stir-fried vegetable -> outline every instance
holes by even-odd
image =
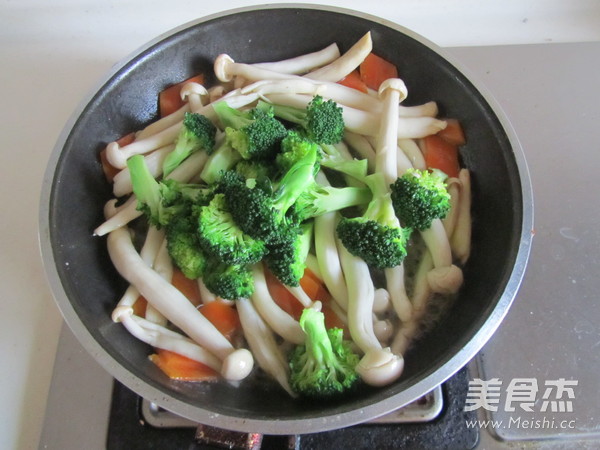
[[[241,379],[251,374],[254,361],[292,396],[323,398],[343,395],[363,382],[375,386],[390,384],[403,374],[403,354],[414,337],[429,297],[437,292],[455,293],[462,282],[462,270],[451,262],[465,263],[470,251],[470,186],[468,170],[460,168],[459,147],[466,142],[459,122],[438,119],[436,102],[402,107],[407,91],[393,64],[373,54],[373,43],[369,32],[341,56],[336,45],[292,59],[259,64],[242,64],[222,54],[214,62],[215,77],[222,83],[205,90],[200,76],[172,86],[161,94],[161,119],[125,139],[109,144],[102,154],[102,167],[124,202],[110,201],[105,208],[106,221],[94,233],[108,236],[109,253],[117,270],[131,284],[112,315],[136,337],[156,348],[151,358],[171,379],[187,380]],[[403,262],[410,252],[424,253],[412,291],[408,293]],[[127,224],[142,215],[150,231],[140,254]],[[419,230],[425,244],[411,237],[412,230]],[[143,224],[131,228],[142,234]],[[378,286],[384,276],[387,284]]]

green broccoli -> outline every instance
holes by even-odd
[[[450,207],[450,197],[445,184],[445,175],[438,171],[433,171],[410,169],[390,186],[391,192],[391,198],[397,217],[407,226],[422,231],[428,229],[434,219],[440,219],[446,217]]]
[[[272,105],[273,111],[276,117],[298,125],[304,130],[308,138],[319,144],[335,144],[342,140],[345,128],[343,116],[343,110],[335,101],[331,100],[325,101],[322,97],[317,95],[310,102],[305,110],[289,106],[279,105]],[[258,108],[263,108],[262,103]]]
[[[291,209],[291,213],[297,222],[302,222],[308,219],[322,215],[329,212],[340,210],[354,206],[365,205],[369,203],[372,199],[372,193],[370,189],[366,187],[343,187],[339,188],[328,186],[323,186],[315,182],[300,195]]]
[[[198,229],[200,244],[206,253],[227,264],[250,264],[260,261],[266,253],[266,246],[264,242],[253,238],[246,234],[237,226],[227,208],[224,194],[217,193],[207,206],[201,207],[198,219]]]
[[[223,173],[233,168],[242,158],[239,152],[235,150],[227,139],[224,139],[215,151],[208,158],[200,174],[201,179],[210,184],[217,182]]]
[[[310,249],[312,237],[313,227],[313,223],[306,223],[299,226],[289,226],[281,232],[281,238],[275,243],[268,245],[268,253],[265,258],[265,263],[272,273],[285,285],[297,287],[303,275],[306,266],[305,262]]]
[[[351,348],[349,343],[343,340],[343,331],[338,328],[326,329],[324,321],[324,314],[311,308],[306,308],[301,315],[300,324],[306,335],[306,344],[295,347],[289,355],[290,379],[291,388],[299,395],[314,398],[331,398],[342,394],[356,387],[359,382],[359,378],[355,368],[359,361],[359,357]]]
[[[205,196],[210,196],[210,189],[203,186],[182,184],[174,180],[157,181],[149,170],[142,155],[133,155],[127,162],[131,176],[133,191],[136,196],[138,204],[137,208],[144,213],[150,224],[160,228],[167,225],[175,217],[189,212],[190,205],[198,201]]]
[[[225,101],[215,102],[213,108],[221,123],[225,127],[226,139],[234,149],[238,151],[244,159],[265,159],[274,156],[277,152],[281,141],[287,133],[285,126],[273,116],[273,111],[265,108],[242,111],[231,108]]]
[[[391,203],[390,194],[386,187],[382,173],[377,173],[365,177],[364,180],[372,191],[372,199],[363,215],[359,217],[341,219],[336,229],[338,237],[351,254],[361,258],[370,266],[381,269],[393,267],[401,264],[407,253],[407,244],[411,230],[402,228]]]
[[[207,289],[216,295],[224,299],[233,300],[250,297],[254,291],[254,281],[252,271],[248,266],[242,265],[231,265],[221,262],[217,262],[211,261],[204,270],[203,281]]]
[[[321,152],[320,165],[324,167],[328,168],[349,176],[357,180],[362,180],[368,173],[368,159],[351,159],[342,155],[334,145],[320,145]],[[351,180],[347,179],[349,183]]]
[[[163,176],[167,176],[184,160],[193,153],[199,150],[204,150],[209,153],[211,153],[215,144],[216,127],[208,118],[200,114],[194,113],[185,113],[181,130],[177,138],[175,148],[172,152],[168,154],[163,163]]]
[[[169,224],[166,228],[167,249],[170,256],[174,263],[188,279],[197,279],[202,277],[207,265],[208,257],[201,247],[197,230],[197,213],[178,217]],[[197,212],[197,207],[193,209]]]
[[[228,207],[233,219],[244,232],[252,237],[272,243],[288,239],[284,231],[291,223],[287,213],[301,193],[314,182],[314,173],[317,166],[317,149],[313,148],[296,161],[293,165],[283,176],[274,189],[268,180],[245,180],[238,174],[227,174],[221,181],[219,189],[225,193]]]
[[[286,137],[281,141],[281,151],[276,157],[276,163],[280,171],[283,173],[287,172],[299,159],[304,157],[308,152],[315,152],[318,159],[320,159],[321,153],[319,146],[308,138],[295,131],[290,131]]]
[[[235,165],[234,170],[237,174],[241,175],[244,179],[271,178],[274,174],[274,170],[273,166],[262,161],[246,160],[241,160]]]

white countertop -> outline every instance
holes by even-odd
[[[37,448],[62,320],[47,287],[37,244],[38,202],[46,161],[63,126],[80,100],[112,65],[155,36],[194,19],[223,10],[255,4],[249,1],[220,1],[216,7],[199,1],[173,0],[157,3],[139,0],[95,2],[91,0],[21,1],[4,0],[0,5],[0,53],[2,64],[0,88],[2,92],[1,168],[4,185],[0,195],[6,211],[1,220],[2,256],[0,260],[0,289],[2,300],[0,311],[0,348],[9,360],[2,363],[0,393],[4,406],[0,415],[0,448]],[[600,41],[600,2],[593,0],[576,0],[568,2],[556,0],[508,0],[500,2],[481,0],[417,0],[365,2],[346,0],[321,3],[359,10],[382,17],[408,27],[443,46],[459,46]]]

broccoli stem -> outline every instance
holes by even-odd
[[[200,174],[201,179],[210,184],[215,182],[220,178],[221,173],[231,169],[238,162],[242,159],[241,155],[227,143],[226,139],[208,158]]]
[[[332,347],[325,325],[323,313],[312,308],[306,308],[303,313],[299,322],[302,329],[306,335],[305,345],[307,350],[321,366],[327,362],[333,362],[337,360]]]
[[[314,182],[314,173],[317,155],[315,150],[309,152],[301,158],[288,170],[279,183],[279,187],[275,194],[274,205],[278,211],[281,219],[302,193],[310,184]]]
[[[386,185],[384,177],[381,173],[375,173],[364,178],[364,181],[372,192],[372,200],[363,216],[368,219],[376,221],[384,225],[397,227],[400,228],[400,224],[394,210],[391,202],[389,189]]]
[[[149,209],[152,217],[158,217],[159,213],[160,205],[162,198],[159,185],[147,166],[143,155],[133,155],[127,162],[128,167],[131,175],[133,190],[139,204],[145,204]]]
[[[230,127],[235,129],[239,129],[251,124],[253,121],[245,117],[237,110],[230,107],[226,101],[220,101],[213,104],[213,108],[219,119],[221,123],[224,128]]]
[[[368,204],[372,199],[372,194],[370,189],[365,187],[347,187],[337,188],[329,186],[324,186],[316,183],[312,189],[309,188],[305,193],[301,195],[297,201],[296,206],[301,217],[304,219],[320,216],[327,213],[344,209],[350,207],[359,205]]]

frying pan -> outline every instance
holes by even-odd
[[[49,159],[40,202],[40,246],[49,283],[63,316],[81,343],[110,374],[141,396],[169,410],[201,423],[231,430],[277,434],[299,434],[341,428],[380,416],[412,401],[434,388],[470,361],[498,327],[515,296],[525,270],[532,238],[533,210],[531,186],[524,156],[508,121],[485,88],[475,82],[438,47],[405,28],[376,17],[337,8],[288,4],[239,9],[193,21],[156,39],[116,66],[80,105],[66,125]],[[277,60],[315,51],[335,41],[344,52],[368,30],[372,33],[376,53],[395,64],[409,91],[407,105],[436,100],[441,116],[461,119],[468,142],[461,150],[462,163],[472,172],[473,194],[473,229],[471,257],[464,268],[464,283],[455,302],[433,329],[421,338],[405,356],[405,370],[399,381],[383,388],[365,388],[336,401],[312,402],[292,399],[275,384],[255,375],[236,385],[220,382],[207,384],[170,381],[147,357],[151,349],[128,334],[124,327],[111,321],[110,314],[127,285],[114,270],[107,253],[105,238],[93,237],[92,232],[103,220],[102,207],[111,196],[110,186],[105,182],[97,154],[108,143],[157,119],[157,94],[167,86],[201,72],[212,77],[212,62],[219,53],[229,53],[235,60],[249,63]]]

